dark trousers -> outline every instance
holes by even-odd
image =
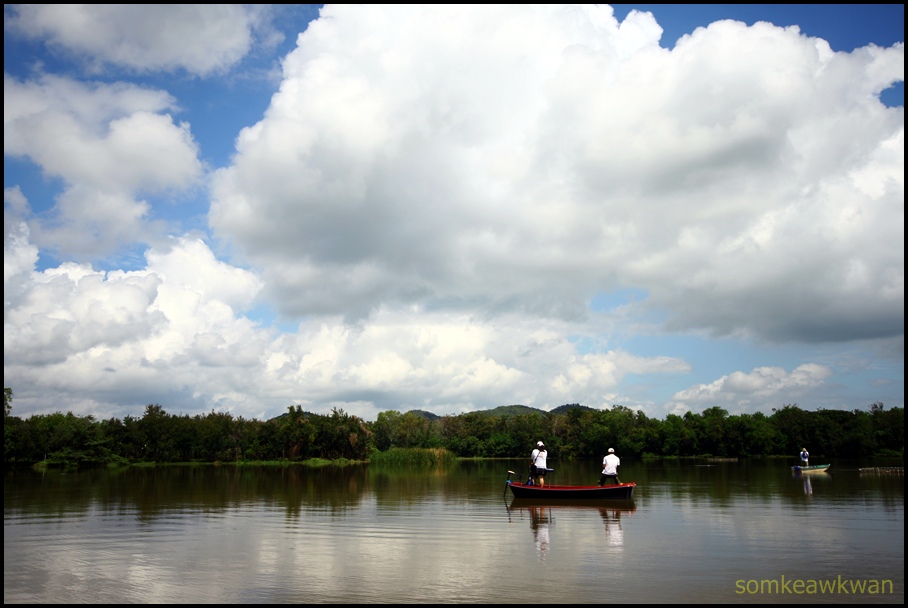
[[[606,480],[610,480],[610,485],[614,484],[615,485],[621,485],[617,475],[609,475],[601,474],[598,484],[599,486],[603,486]]]

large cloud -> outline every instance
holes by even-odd
[[[852,408],[834,387],[851,370],[904,354],[904,114],[879,102],[880,90],[903,79],[903,45],[841,53],[793,28],[722,21],[684,37],[669,51],[658,44],[663,31],[650,14],[633,12],[619,25],[608,6],[326,6],[283,63],[283,82],[262,119],[239,133],[234,161],[213,176],[209,236],[169,230],[156,203],[175,203],[206,176],[190,125],[177,121],[178,100],[160,89],[50,75],[5,76],[5,155],[31,161],[63,185],[51,214],[34,214],[22,189],[7,183],[4,193],[4,377],[15,393],[14,413],[139,414],[148,402],[190,415],[218,408],[251,417],[272,417],[295,403],[323,413],[336,406],[371,419],[382,410],[420,408],[444,414],[517,403],[546,408],[577,402],[598,408],[621,403],[654,414],[718,405],[737,413],[813,397],[816,403]],[[132,71],[177,69],[208,76],[238,61],[252,17],[240,9],[208,8],[226,17],[201,18],[172,9],[198,27],[226,28],[205,59],[190,36],[174,46],[160,27],[118,44],[116,25],[126,9],[18,7],[19,29],[90,58],[94,67],[121,65]],[[138,243],[144,254],[129,272],[94,266],[106,253]],[[106,45],[91,46],[79,26],[70,35],[59,26],[61,14],[88,16]],[[731,345],[737,355],[715,362],[703,351]],[[136,14],[160,18],[159,8],[132,7]],[[73,262],[47,264],[47,250]],[[764,344],[799,343],[797,351]],[[827,353],[802,345],[831,344]]]
[[[66,189],[57,197],[53,215],[33,218],[31,222],[32,237],[39,245],[63,255],[91,259],[137,241],[152,242],[164,229],[149,221],[149,204],[139,195],[151,193],[171,193],[192,187],[201,178],[203,166],[197,157],[198,151],[187,124],[176,124],[166,110],[172,109],[174,101],[167,93],[126,84],[84,83],[67,78],[45,75],[34,80],[22,81],[4,74],[4,155],[27,158],[39,165],[48,177],[62,179]]]
[[[14,388],[16,404],[33,413],[57,411],[120,417],[149,403],[162,403],[173,413],[199,413],[215,407],[248,417],[270,417],[296,402],[316,412],[335,406],[372,420],[381,410],[421,408],[446,414],[516,402],[545,407],[578,399],[591,406],[606,407],[618,396],[615,389],[627,373],[675,373],[689,370],[685,362],[667,357],[643,358],[620,352],[582,355],[566,336],[570,328],[558,321],[542,323],[511,314],[491,323],[456,313],[379,310],[370,324],[348,325],[339,316],[301,323],[296,332],[279,335],[243,316],[255,305],[263,283],[252,273],[221,263],[201,241],[188,236],[147,252],[144,270],[99,272],[86,265],[67,264],[41,272],[36,271],[27,228],[10,213],[6,220],[5,259],[10,260],[5,276],[4,374]]]
[[[223,4],[130,5],[78,4],[62,5],[20,4],[11,6],[12,14],[6,25],[16,32],[43,39],[62,52],[73,52],[82,57],[97,70],[111,64],[139,71],[183,69],[191,73],[202,75],[225,71],[238,62],[248,53],[253,41],[253,30],[260,26],[264,6]]]
[[[579,320],[595,293],[629,285],[649,292],[647,304],[668,312],[672,329],[757,336],[769,340],[833,341],[897,335],[903,331],[903,109],[881,105],[878,92],[903,78],[903,46],[834,53],[824,41],[765,23],[718,22],[682,38],[671,51],[658,46],[662,30],[649,13],[633,13],[619,25],[608,6],[408,7],[330,5],[299,39],[299,47],[284,61],[284,80],[263,120],[240,135],[235,163],[216,176],[210,224],[264,270],[267,287],[287,315],[343,313],[355,318],[384,306],[525,311],[541,316]]]

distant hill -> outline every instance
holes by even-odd
[[[547,413],[558,414],[563,414],[570,410],[577,408],[588,411],[596,411],[592,408],[578,404],[566,404],[559,406],[548,412],[541,409],[519,404],[508,405],[500,406],[487,410],[479,410],[471,413],[500,417],[507,417],[532,414],[539,415],[543,415]],[[406,413],[409,413],[432,421],[436,421],[444,417],[437,414],[423,410],[410,410]],[[310,412],[304,411],[302,414],[304,418],[308,418],[317,415]],[[287,412],[274,417],[273,420],[279,420],[288,416]]]
[[[406,413],[412,414],[433,421],[437,420],[442,417],[431,412],[426,411],[422,410],[410,410]]]
[[[556,414],[563,414],[570,410],[576,409],[580,409],[588,411],[597,411],[593,408],[577,404],[565,404],[555,408],[550,411],[523,405],[511,405],[501,406],[488,410],[484,410],[478,413],[485,413],[494,416],[506,417],[510,416],[532,414],[542,415],[547,413]]]
[[[316,414],[312,412],[306,411],[302,411],[301,414],[303,418],[310,418],[314,416],[324,416],[324,414]],[[291,415],[287,412],[278,415],[268,420],[281,420]]]
[[[519,415],[534,414],[541,415],[546,412],[543,410],[523,405],[516,405],[509,405],[501,406],[488,410],[482,410],[475,413],[480,413],[487,414],[491,416],[506,417]]]
[[[510,417],[520,415],[543,415],[547,413],[558,414],[563,414],[572,409],[580,409],[588,411],[597,411],[593,408],[577,404],[566,404],[559,406],[548,412],[541,409],[518,404],[500,406],[486,410],[478,410],[470,413],[499,417]],[[443,417],[427,411],[419,410],[410,410],[409,413],[434,421]]]
[[[519,415],[534,414],[541,415],[547,413],[543,410],[523,405],[507,405],[485,410],[478,410],[468,413],[500,417],[507,417]],[[407,412],[433,421],[444,417],[427,411],[419,410],[411,410]],[[449,416],[457,416],[461,414],[449,414]]]
[[[597,411],[597,409],[586,406],[578,404],[566,404],[557,407],[550,412],[556,414],[563,414],[570,410],[576,409],[580,409],[586,411]]]

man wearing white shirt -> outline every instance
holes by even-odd
[[[615,454],[614,448],[609,448],[608,453],[603,460],[603,469],[598,484],[601,488],[607,479],[617,485],[621,483],[618,478],[618,468],[620,465],[620,460]]]

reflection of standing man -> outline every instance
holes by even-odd
[[[540,557],[545,558],[549,544],[549,523],[550,519],[548,509],[543,507],[531,507],[531,525],[534,535],[536,546],[540,553]]]
[[[615,484],[620,484],[620,480],[618,478],[618,468],[620,465],[620,460],[615,454],[614,448],[609,448],[608,453],[603,460],[603,469],[598,484],[601,487],[607,479]]]
[[[803,475],[804,494],[809,496],[813,494],[812,485],[810,479],[811,475]]]
[[[605,523],[606,538],[607,542],[610,546],[618,546],[623,545],[623,534],[620,521],[621,513],[618,509],[611,513],[606,509],[601,509],[601,515]]]

